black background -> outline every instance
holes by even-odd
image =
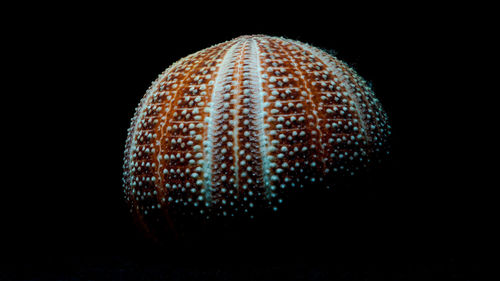
[[[5,278],[61,280],[97,279],[116,280],[184,279],[261,280],[289,279],[388,280],[480,280],[489,247],[488,208],[484,184],[473,174],[479,169],[471,156],[473,114],[457,70],[466,69],[459,58],[468,26],[462,18],[444,18],[441,11],[407,9],[383,13],[367,10],[366,14],[323,9],[284,11],[278,6],[268,13],[259,10],[219,13],[158,10],[153,16],[147,11],[93,8],[71,8],[63,13],[39,14],[20,32],[14,32],[11,57],[19,62],[10,71],[17,78],[13,106],[4,106],[6,111],[12,110],[6,126],[11,130],[5,152],[13,155],[6,177],[14,179],[6,193],[1,272]],[[360,75],[370,82],[389,116],[393,131],[391,158],[370,174],[338,187],[328,194],[306,193],[278,219],[206,233],[194,240],[182,239],[160,247],[144,240],[133,224],[122,196],[121,180],[123,149],[130,120],[140,99],[156,76],[180,58],[207,47],[245,34],[267,34],[299,40],[336,53],[337,57],[354,67]]]

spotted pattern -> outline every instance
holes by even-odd
[[[186,57],[171,66],[157,78],[142,99],[131,122],[125,149],[123,181],[125,197],[131,209],[144,223],[163,214],[181,213],[209,218],[216,216],[235,216],[241,214],[253,217],[255,209],[278,210],[288,189],[302,188],[308,183],[317,181],[329,187],[334,176],[353,174],[384,153],[390,130],[385,112],[367,83],[343,62],[321,50],[298,41],[261,35],[240,37],[208,48]]]

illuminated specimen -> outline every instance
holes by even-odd
[[[173,64],[154,81],[137,108],[129,129],[124,158],[124,193],[132,212],[144,222],[148,217],[161,218],[176,213],[207,218],[244,215],[252,217],[255,210],[266,209],[278,211],[288,189],[299,189],[312,183],[330,186],[337,175],[350,175],[364,168],[367,164],[386,152],[386,144],[390,128],[386,115],[370,87],[354,70],[330,54],[307,44],[289,39],[258,35],[240,37],[211,47],[188,56]]]

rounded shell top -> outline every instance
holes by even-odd
[[[258,35],[239,37],[197,52],[178,61],[163,72],[147,91],[136,110],[128,134],[124,158],[124,192],[132,212],[142,218],[176,212],[207,217],[246,214],[252,217],[254,209],[265,208],[277,210],[287,190],[302,187],[309,182],[322,182],[326,187],[337,174],[351,174],[363,168],[372,160],[385,151],[385,144],[390,132],[387,117],[375,95],[366,82],[344,63],[328,53],[307,44],[289,39]]]

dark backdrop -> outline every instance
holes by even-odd
[[[480,276],[485,252],[489,247],[486,238],[486,205],[482,203],[483,190],[480,182],[471,180],[474,163],[468,159],[471,152],[462,142],[469,134],[458,135],[456,130],[472,124],[465,107],[462,115],[455,115],[455,105],[465,94],[453,71],[457,69],[459,53],[451,47],[462,43],[457,25],[449,24],[438,15],[421,11],[415,12],[351,14],[344,17],[333,11],[297,11],[277,17],[272,13],[232,14],[228,17],[179,13],[151,16],[111,9],[100,12],[92,10],[79,13],[69,13],[37,17],[28,28],[14,36],[20,42],[13,58],[22,58],[22,66],[13,70],[22,77],[15,92],[24,100],[15,105],[16,115],[10,115],[28,135],[12,139],[22,149],[9,151],[15,154],[12,174],[11,195],[6,195],[3,257],[7,266],[16,265],[18,277],[29,279],[38,276],[83,276],[105,272],[118,281],[148,273],[155,278],[187,275],[194,279],[209,276],[231,279],[241,275],[271,278],[302,276],[311,279],[336,277],[350,281],[365,278],[395,280]],[[306,195],[285,213],[282,220],[212,233],[198,239],[178,241],[159,247],[143,239],[132,223],[122,196],[122,159],[127,128],[136,106],[150,84],[159,74],[178,59],[215,44],[244,34],[265,34],[292,38],[335,52],[339,58],[354,67],[360,75],[370,82],[389,116],[393,131],[391,158],[372,173],[337,188],[326,196]]]

